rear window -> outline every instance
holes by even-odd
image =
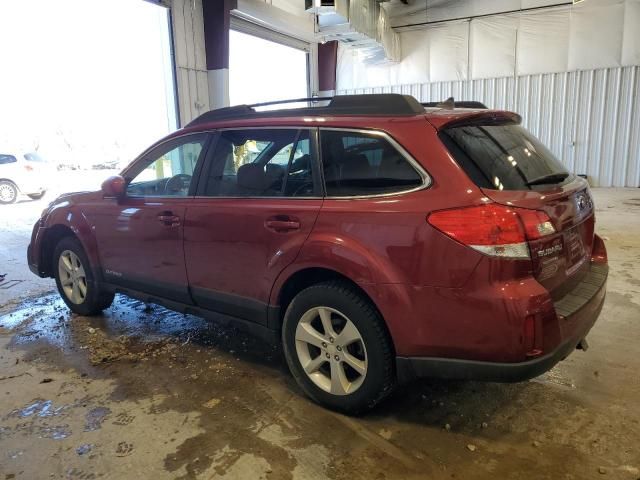
[[[478,125],[457,127],[443,130],[441,138],[459,165],[479,187],[500,190],[520,190],[539,189],[541,185],[566,183],[571,177],[560,161],[536,138],[519,124],[482,126]]]

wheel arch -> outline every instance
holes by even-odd
[[[300,292],[306,288],[316,284],[331,281],[340,281],[347,284],[361,295],[375,308],[383,322],[387,334],[392,341],[393,336],[390,330],[389,325],[385,318],[383,311],[379,308],[375,285],[360,285],[346,275],[334,269],[321,266],[309,266],[292,272],[282,280],[279,288],[274,293],[272,305],[278,305],[278,318],[274,319],[277,323],[273,326],[280,330],[287,309],[294,297]]]
[[[20,190],[19,185],[13,180],[9,178],[0,177],[0,182],[4,181],[7,182],[11,183],[13,185],[19,190]]]
[[[73,237],[77,239],[77,236],[69,226],[60,224],[56,224],[48,228],[42,242],[40,255],[41,261],[41,269],[47,276],[52,277],[54,276],[53,263],[53,254],[56,246],[64,237]]]
[[[83,216],[79,215],[70,214],[65,217],[66,221],[56,222],[46,228],[46,232],[43,238],[40,249],[41,269],[47,276],[53,277],[54,273],[53,266],[53,254],[55,247],[63,237],[72,237],[77,239],[80,243],[91,264],[94,274],[99,280],[99,260],[97,254],[97,250],[96,243],[89,226]],[[82,220],[76,220],[79,216]]]
[[[285,311],[292,300],[299,292],[310,286],[315,284],[333,280],[343,281],[348,283],[364,295],[375,305],[375,303],[365,290],[347,276],[333,269],[322,267],[305,267],[294,272],[287,276],[282,282],[273,299],[275,300],[272,304],[280,306],[281,311],[280,320],[282,320]]]

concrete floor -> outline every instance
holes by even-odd
[[[595,190],[599,233],[606,238],[611,268],[608,297],[600,319],[590,335],[590,351],[577,351],[546,375],[529,382],[509,385],[468,382],[423,381],[405,387],[367,416],[355,419],[329,412],[306,400],[290,378],[279,351],[237,331],[119,297],[103,317],[87,318],[70,315],[55,294],[2,307],[0,317],[0,479],[196,478],[253,479],[482,479],[640,479],[640,358],[637,345],[640,327],[640,189]],[[26,276],[15,296],[45,291],[45,284]],[[17,258],[17,252],[0,238],[3,258]]]

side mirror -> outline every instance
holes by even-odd
[[[126,181],[122,176],[116,175],[108,178],[102,183],[101,187],[104,197],[119,198],[123,197],[126,191]]]

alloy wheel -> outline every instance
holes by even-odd
[[[5,203],[12,203],[15,199],[17,195],[16,189],[11,185],[7,183],[2,183],[0,186],[0,202]]]
[[[80,304],[84,302],[87,294],[87,280],[85,271],[79,256],[70,250],[65,250],[60,254],[58,265],[60,283],[65,294],[68,299],[75,304]]]
[[[296,328],[295,338],[296,350],[299,362],[306,374],[313,383],[326,392],[339,396],[348,395],[356,391],[362,384],[366,376],[368,363],[365,345],[362,336],[353,322],[341,312],[328,307],[320,306],[308,310],[301,318]]]

